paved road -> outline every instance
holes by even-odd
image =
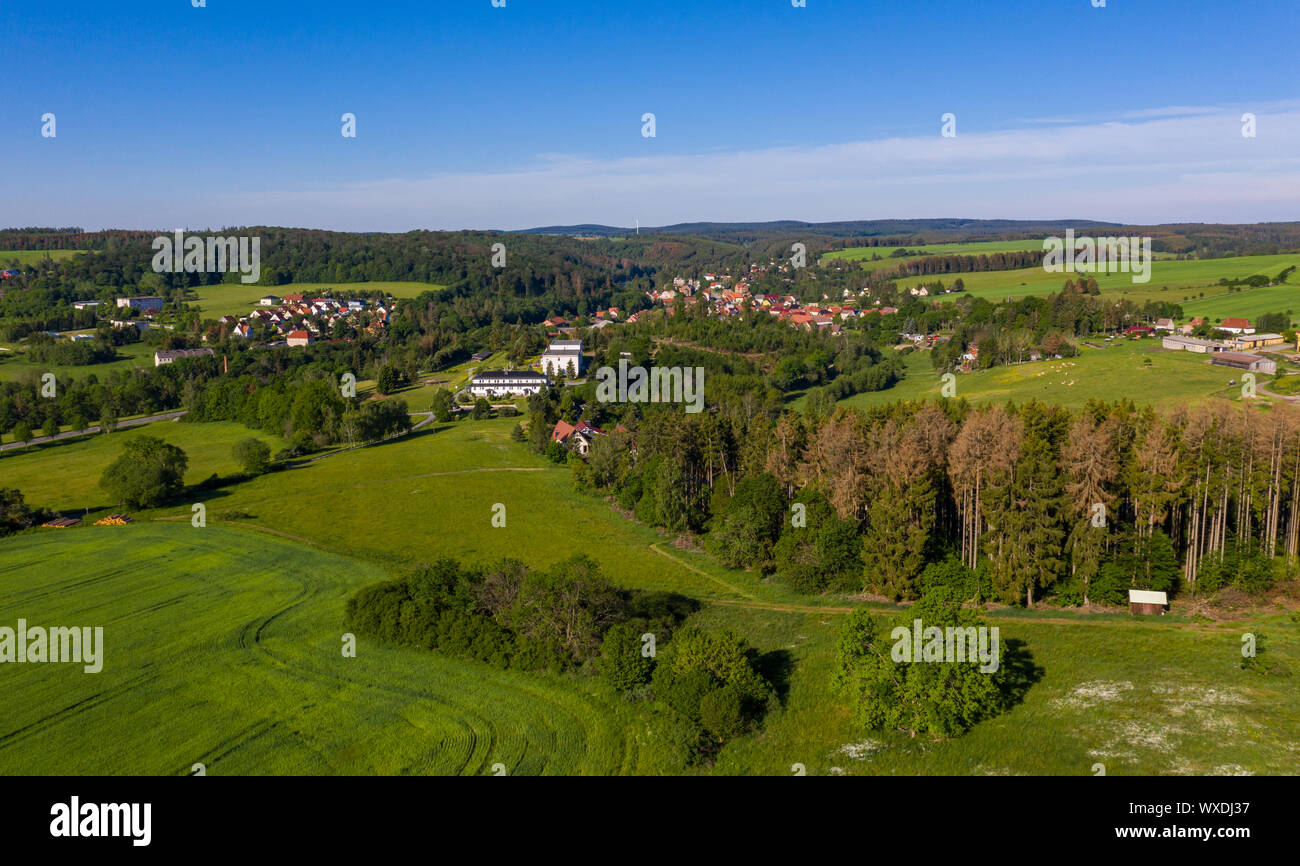
[[[0,445],[0,451],[25,447],[29,445],[39,444],[102,432],[99,425],[94,425],[83,430],[63,432],[52,437],[37,436],[25,443],[12,443]],[[139,426],[165,420],[172,420],[186,414],[187,409],[118,421],[117,429]]]

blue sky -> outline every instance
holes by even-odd
[[[582,222],[647,225],[696,220],[845,219],[940,216],[1168,221],[1300,220],[1300,56],[1294,50],[1300,7],[1294,0],[1111,0],[1095,9],[1089,0],[885,2],[814,0],[797,9],[787,0],[505,0],[450,0],[353,2],[253,0],[82,2],[1,0],[0,165],[4,165],[0,225],[166,228],[268,223],[356,230],[507,228]],[[342,113],[357,115],[357,138],[340,136]],[[941,116],[956,114],[957,138],[940,137]],[[1241,136],[1244,112],[1257,114],[1257,137]],[[45,112],[57,117],[57,137],[40,136]],[[656,137],[640,134],[644,112],[656,114]]]

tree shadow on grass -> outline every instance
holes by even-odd
[[[1046,669],[1034,663],[1033,656],[1025,642],[1018,639],[1009,639],[1005,642],[1002,663],[1005,676],[1005,680],[1001,690],[1003,702],[1002,709],[1006,710],[1022,702],[1032,686],[1043,678]]]
[[[795,668],[794,655],[787,649],[777,649],[758,655],[754,662],[755,668],[773,687],[779,702],[784,705],[789,692],[791,678]]]

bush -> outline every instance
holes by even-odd
[[[237,463],[243,467],[245,474],[253,476],[264,474],[269,469],[271,452],[269,447],[265,443],[258,439],[250,437],[239,441],[232,448],[232,455]]]
[[[985,623],[972,611],[962,609],[959,603],[927,595],[890,623],[882,623],[865,610],[855,610],[847,616],[841,628],[837,646],[838,661],[833,683],[849,698],[851,711],[858,724],[870,731],[902,730],[914,735],[924,731],[940,738],[960,735],[983,718],[994,714],[1005,706],[1004,688],[1008,674],[1001,662],[1002,646],[996,646],[997,669],[984,672],[980,661],[921,660],[895,654],[904,641],[911,645],[914,620],[921,619],[924,628],[982,628]]]
[[[623,623],[611,627],[606,634],[601,646],[598,667],[601,677],[619,692],[626,692],[648,684],[654,669],[654,659],[644,656],[640,629],[631,623]]]
[[[100,485],[119,502],[132,508],[149,508],[161,505],[173,498],[183,489],[184,474],[188,466],[188,458],[181,449],[155,437],[143,435],[127,441],[121,456],[106,469],[101,478]]]
[[[720,741],[726,741],[744,733],[747,727],[747,721],[745,716],[743,696],[735,686],[727,685],[705,694],[699,703],[699,719],[702,726]]]

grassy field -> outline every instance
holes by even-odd
[[[445,554],[475,561],[492,561],[508,555],[551,563],[585,549],[623,586],[670,590],[698,590],[699,596],[791,602],[800,598],[745,572],[723,568],[704,555],[672,547],[661,533],[626,519],[605,504],[573,491],[569,470],[537,457],[508,438],[516,418],[429,426],[402,440],[334,456],[231,486],[194,492],[180,505],[136,516],[189,519],[191,502],[206,502],[210,521],[229,511],[250,515],[240,521],[279,532],[333,553],[398,566],[430,561]],[[24,492],[31,503],[62,510],[105,510],[114,507],[97,485],[103,470],[120,452],[122,440],[142,430],[185,449],[191,463],[186,482],[193,485],[214,473],[231,476],[239,470],[230,454],[234,441],[257,434],[235,423],[195,424],[160,422],[132,430],[0,455],[0,478]],[[506,505],[506,527],[491,526],[494,504]],[[607,544],[586,545],[573,539],[607,539]]]
[[[1078,358],[1040,361],[956,375],[957,396],[975,403],[1015,401],[1021,403],[1032,399],[1078,409],[1091,399],[1113,400],[1125,395],[1135,402],[1161,406],[1174,406],[1209,398],[1238,399],[1239,389],[1226,385],[1231,378],[1240,381],[1240,372],[1212,366],[1205,355],[1162,350],[1159,340],[1151,338],[1136,340],[1117,340],[1098,350],[1082,344]],[[930,351],[916,351],[905,356],[906,378],[889,390],[857,394],[840,402],[844,405],[862,408],[902,400],[939,399],[943,383],[932,365]],[[792,405],[802,406],[802,399]]]
[[[210,775],[323,774],[485,774],[499,761],[513,774],[598,774],[653,770],[639,751],[629,705],[560,678],[505,672],[483,665],[359,641],[356,659],[341,656],[343,601],[355,588],[385,577],[381,569],[260,534],[218,527],[154,524],[65,530],[7,540],[0,558],[0,621],[13,628],[19,616],[32,625],[99,625],[105,630],[103,671],[87,675],[78,665],[3,665],[5,712],[0,719],[0,774],[188,774],[194,762],[204,763]]]
[[[1225,290],[1216,284],[1222,278],[1242,278],[1261,273],[1273,277],[1290,265],[1300,265],[1300,252],[1280,255],[1198,260],[1169,260],[1157,258],[1152,264],[1150,281],[1144,284],[1133,283],[1131,273],[1097,274],[1097,281],[1104,295],[1128,299],[1140,304],[1153,300],[1182,304],[1194,302],[1201,296],[1221,295]],[[1031,296],[1043,296],[1060,291],[1067,278],[1079,279],[1080,274],[1048,273],[1041,268],[916,277],[898,280],[899,288],[905,288],[939,279],[947,286],[960,276],[969,295],[994,301]],[[1292,294],[1300,294],[1300,285],[1293,284],[1289,287]],[[1229,297],[1244,300],[1250,292],[1243,292]],[[1231,307],[1227,315],[1247,315]]]
[[[227,283],[197,287],[198,297],[196,304],[203,312],[205,318],[218,318],[225,315],[242,316],[257,308],[258,299],[267,295],[283,296],[296,293],[309,297],[317,296],[325,290],[348,291],[378,291],[387,293],[397,298],[412,298],[429,291],[440,291],[444,286],[420,282],[377,281],[360,283],[293,283],[277,286],[246,285],[241,283]]]
[[[1090,773],[1093,762],[1106,762],[1109,773],[1288,772],[1300,748],[1300,694],[1285,681],[1237,670],[1240,632],[1261,622],[1218,628],[1176,617],[1132,622],[1127,616],[1084,617],[1060,612],[991,614],[1036,680],[1016,707],[953,742],[858,734],[828,684],[842,600],[800,597],[672,545],[660,533],[625,519],[602,501],[573,492],[568,470],[548,465],[508,439],[513,419],[450,425],[200,495],[209,504],[207,528],[190,527],[188,503],[140,514],[132,527],[39,530],[0,542],[0,622],[104,625],[107,650],[104,673],[91,676],[69,666],[3,666],[7,712],[0,716],[0,773],[183,773],[197,760],[212,773],[485,773],[498,760],[513,774],[658,772],[662,751],[649,742],[642,708],[611,697],[591,678],[515,674],[426,653],[362,644],[356,660],[339,654],[343,599],[358,586],[380,579],[392,568],[447,554],[476,562],[511,555],[542,566],[584,549],[622,586],[676,590],[706,602],[699,624],[736,627],[761,650],[784,700],[760,731],[726,747],[713,772],[788,774],[790,763],[804,763],[810,773]],[[98,474],[115,453],[115,435],[0,458],[0,476],[35,503],[75,507],[93,497]],[[145,429],[185,448],[199,477],[232,470],[228,444],[250,433],[237,425],[159,423]],[[1300,661],[1296,627],[1275,617],[1264,623],[1271,653],[1291,666]],[[492,504],[507,505],[507,527],[491,527]]]
[[[36,263],[48,257],[56,261],[65,260],[80,253],[82,251],[72,250],[0,250],[0,268],[14,268]]]
[[[1293,774],[1300,757],[1300,694],[1292,679],[1248,673],[1238,668],[1242,632],[1263,631],[1270,637],[1269,650],[1293,671],[1300,662],[1300,629],[1280,616],[1221,626],[1171,622],[1168,618],[1011,616],[988,615],[989,624],[999,626],[1001,643],[1017,656],[1032,682],[1020,704],[951,741],[856,731],[842,700],[830,686],[839,617],[711,606],[696,617],[701,624],[727,625],[745,632],[762,652],[785,650],[792,673],[783,709],[767,719],[762,733],[728,745],[714,769],[716,773],[790,775],[792,763],[804,763],[808,775],[1040,775],[1094,775],[1093,764],[1104,763],[1107,775],[1186,775]]]
[[[920,245],[901,247],[856,247],[830,252],[822,257],[821,262],[840,259],[860,262],[864,269],[870,271],[889,266],[916,256],[892,258],[892,254],[897,250],[904,249],[937,256],[948,255],[977,255],[1004,252],[1041,250],[1044,242],[1040,239],[1028,240],[968,242]],[[881,256],[879,260],[871,259],[875,255]]]
[[[195,485],[213,474],[232,475],[240,470],[231,453],[233,445],[242,439],[259,438],[276,451],[284,447],[282,442],[236,423],[189,424],[179,421],[161,421],[152,424],[126,429],[107,435],[97,435],[0,452],[0,485],[24,490],[30,502],[59,510],[103,510],[114,505],[99,486],[99,480],[105,468],[120,455],[125,440],[143,434],[158,437],[185,450],[189,460],[186,482]]]
[[[1228,317],[1244,317],[1254,321],[1259,315],[1269,313],[1286,313],[1290,315],[1294,324],[1300,311],[1300,279],[1293,283],[1242,290],[1238,292],[1208,295],[1204,298],[1182,303],[1186,317],[1200,316],[1217,323]]]
[[[78,366],[39,364],[28,360],[20,344],[4,344],[9,351],[0,351],[0,381],[12,381],[20,379],[26,374],[40,375],[45,372],[53,372],[60,377],[65,376],[81,379],[92,373],[101,378],[114,371],[138,367],[153,368],[155,347],[142,343],[136,343],[117,347],[118,360],[101,364]]]

